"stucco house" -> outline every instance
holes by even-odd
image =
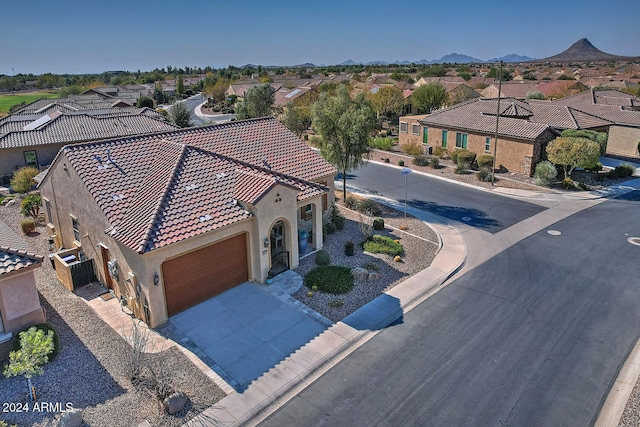
[[[44,106],[49,113],[15,114],[0,119],[0,183],[8,184],[15,170],[25,166],[30,166],[43,169],[50,164],[60,149],[67,144],[114,137],[177,129],[167,122],[162,115],[151,109],[147,108],[123,107],[65,112],[49,109],[60,106],[60,104]]]
[[[336,170],[274,118],[262,118],[209,126],[66,146],[60,151],[40,185],[47,220],[58,247],[80,248],[86,258],[93,259],[96,276],[140,318],[153,326],[161,325],[168,317],[248,280],[263,282],[268,276],[296,266],[304,245],[319,249],[323,244],[323,216],[333,198],[333,181]]]
[[[500,102],[500,114],[498,122],[498,146],[496,164],[510,171],[532,175],[538,162],[545,158],[545,145],[566,129],[585,129],[608,133],[614,123],[598,114],[587,112],[577,108],[548,101],[530,100],[521,100],[513,98],[502,98]],[[479,155],[495,155],[496,116],[498,111],[498,98],[480,98],[463,103],[433,113],[429,115],[400,117],[399,144],[421,142],[426,147],[443,147],[449,150],[468,149]]]
[[[24,329],[32,325],[45,322],[45,310],[41,307],[35,281],[34,270],[42,265],[43,257],[29,252],[26,247],[7,225],[0,221],[0,360],[7,357],[12,345],[12,337]]]

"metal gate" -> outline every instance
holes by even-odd
[[[272,256],[271,261],[271,268],[269,271],[269,275],[273,277],[274,276],[285,271],[289,270],[289,251],[282,251]]]

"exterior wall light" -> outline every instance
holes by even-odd
[[[154,285],[157,286],[158,286],[159,282],[159,277],[157,273],[154,273],[153,280]]]
[[[263,242],[264,246],[264,248],[268,248],[269,244],[269,238],[267,237],[265,237]]]

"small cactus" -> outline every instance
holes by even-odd
[[[317,285],[313,285],[312,287],[312,291],[315,292],[319,291],[318,290],[318,286]]]
[[[312,297],[314,294],[313,292],[309,291],[307,294],[308,297]]]

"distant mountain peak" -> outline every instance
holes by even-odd
[[[542,59],[539,61],[552,62],[588,61],[599,61],[620,60],[629,59],[629,57],[620,56],[606,53],[598,49],[586,38],[581,38],[564,51],[556,55]]]

